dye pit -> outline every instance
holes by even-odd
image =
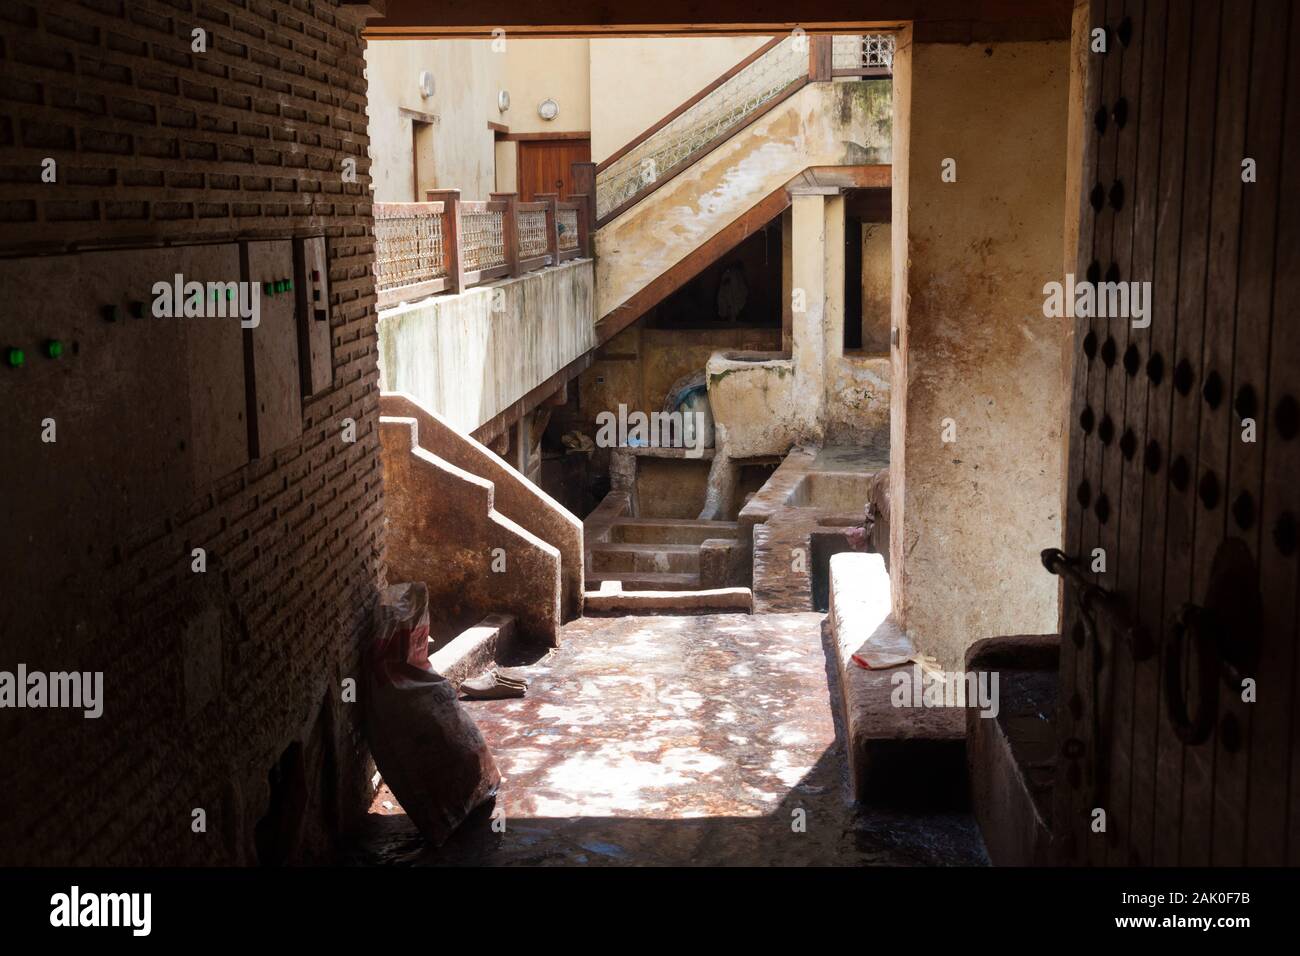
[[[762,615],[652,616],[580,619],[565,626],[561,646],[525,668],[532,682],[526,699],[467,703],[495,754],[503,779],[495,804],[480,808],[443,847],[428,848],[387,788],[381,787],[348,862],[364,865],[742,865],[988,865],[973,817],[966,813],[854,806],[849,800],[842,729],[833,703],[840,697],[818,613]],[[493,828],[493,809],[504,811],[505,832]]]

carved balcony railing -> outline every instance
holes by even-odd
[[[519,202],[514,194],[493,194],[489,201],[463,201],[456,190],[429,191],[426,203],[374,203],[376,249],[374,268],[379,308],[446,292],[453,293],[504,277],[515,276],[572,259],[591,256],[588,199],[582,194],[562,202],[552,195],[533,202]]]

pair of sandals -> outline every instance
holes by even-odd
[[[528,685],[528,680],[518,672],[507,668],[494,667],[480,675],[462,682],[459,689],[462,699],[488,700],[525,697]]]

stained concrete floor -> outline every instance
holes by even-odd
[[[581,619],[565,626],[561,647],[525,669],[532,683],[525,699],[467,703],[493,751],[504,779],[494,807],[483,807],[439,850],[427,847],[389,792],[381,787],[351,861],[362,864],[429,865],[975,865],[988,863],[972,816],[962,813],[856,808],[848,800],[843,736],[831,703],[838,698],[818,613],[762,615],[656,616]],[[504,811],[505,832],[493,830],[492,809]]]

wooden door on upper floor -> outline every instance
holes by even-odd
[[[590,161],[590,139],[548,139],[544,140],[527,140],[518,142],[518,189],[520,201],[532,202],[538,194],[557,193],[560,200],[568,200],[573,192],[572,163]]]

